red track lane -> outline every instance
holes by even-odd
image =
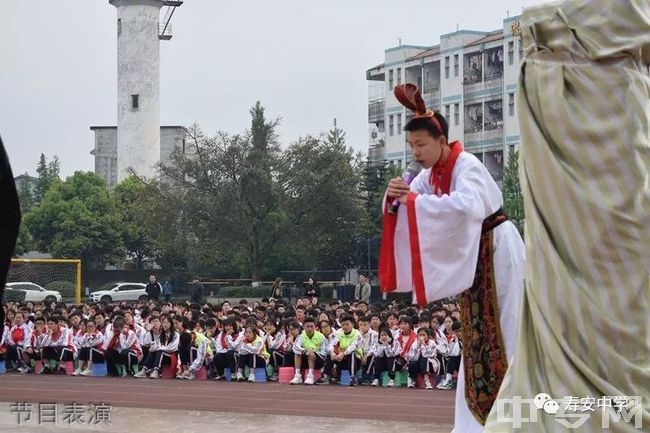
[[[293,386],[268,383],[262,384],[204,381],[182,381],[167,379],[103,378],[92,378],[51,375],[33,375],[2,374],[0,378],[0,385],[4,396],[11,396],[11,401],[71,403],[96,403],[102,401],[113,406],[242,413],[309,416],[415,422],[438,424],[453,424],[455,391],[428,391],[419,389],[358,387],[352,388],[334,385],[324,386]]]

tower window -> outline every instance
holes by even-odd
[[[132,95],[131,96],[131,103],[132,109],[133,111],[137,111],[139,108],[139,96],[138,94],[134,94]]]
[[[117,20],[117,35],[119,36],[121,33],[121,20],[119,17]]]

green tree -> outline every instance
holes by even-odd
[[[25,221],[39,250],[63,258],[82,258],[85,268],[94,269],[121,258],[124,253],[120,226],[121,222],[114,200],[110,197],[105,181],[93,173],[78,171],[64,181],[54,182],[42,199],[39,206],[26,215]]]
[[[525,217],[524,213],[523,198],[521,192],[519,177],[519,150],[510,149],[506,166],[504,169],[504,173],[502,185],[504,201],[504,210],[510,219],[517,228],[522,236],[524,231],[524,221]]]
[[[133,174],[120,182],[114,189],[113,194],[121,220],[122,235],[123,243],[128,253],[135,259],[136,267],[139,271],[141,269],[143,260],[148,257],[154,257],[154,250],[152,242],[147,230],[146,220],[147,208],[143,203],[145,193],[145,184]],[[159,230],[161,226],[157,225],[155,229]]]
[[[60,179],[60,165],[58,157],[54,156],[52,160],[48,162],[44,154],[41,153],[39,161],[36,169],[38,177],[34,186],[34,203],[39,204],[53,183],[54,183]]]
[[[284,155],[284,169],[279,176],[280,184],[284,191],[286,210],[292,228],[291,249],[301,252],[303,265],[308,268],[341,269],[355,264],[357,244],[363,228],[366,224],[366,216],[361,186],[363,179],[363,163],[360,155],[346,145],[345,134],[334,121],[333,128],[322,138],[306,137],[299,140],[287,149]]]
[[[35,204],[33,189],[34,189],[34,180],[26,173],[20,177],[20,182],[17,181],[18,190],[17,191],[23,217],[31,211]],[[14,254],[19,256],[28,252],[33,249],[33,241],[24,220],[21,224]]]

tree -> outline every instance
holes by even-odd
[[[21,208],[21,214],[26,215],[34,207],[35,201],[33,192],[35,180],[26,173],[16,180],[18,190],[17,191]],[[27,253],[33,249],[33,241],[24,220],[21,224],[14,254],[17,256]]]
[[[524,218],[525,220],[523,201],[519,179],[519,167],[518,163],[519,155],[519,150],[510,149],[508,156],[507,164],[504,170],[503,183],[502,183],[504,202],[504,211],[509,218],[517,228],[522,236],[524,231]]]
[[[59,180],[60,168],[59,158],[55,155],[50,162],[47,162],[45,155],[41,153],[38,165],[36,170],[38,175],[38,177],[34,186],[34,201],[36,204],[40,203],[43,198],[52,184]]]
[[[121,258],[124,253],[120,225],[121,221],[114,201],[111,197],[104,180],[93,173],[78,171],[64,181],[54,182],[42,199],[39,206],[34,208],[24,219],[40,251],[51,253],[54,257],[69,258],[81,257],[86,268],[94,269]]]
[[[135,258],[136,269],[141,270],[142,263],[145,258],[154,256],[154,250],[151,239],[147,231],[146,221],[147,207],[143,205],[145,190],[145,184],[135,176],[131,175],[120,182],[114,189],[113,194],[121,221],[122,235],[123,243],[128,253]],[[157,225],[158,231],[161,227]]]
[[[361,156],[345,145],[345,134],[334,121],[333,128],[322,138],[306,137],[299,140],[287,149],[284,155],[284,168],[279,175],[280,184],[285,196],[286,209],[292,229],[292,248],[301,252],[303,264],[310,268],[342,269],[355,264],[357,242],[366,223],[363,197],[361,191],[363,165]]]

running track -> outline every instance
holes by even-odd
[[[103,402],[115,406],[183,410],[196,410],[238,413],[309,416],[429,423],[436,424],[453,424],[454,401],[455,391],[428,390],[399,388],[345,387],[337,385],[315,386],[294,386],[271,383],[259,384],[230,382],[198,381],[182,381],[171,379],[100,378],[51,375],[23,375],[11,373],[0,375],[0,387],[3,391],[4,401],[11,395],[11,402],[53,402],[65,404],[75,402],[82,404]]]

